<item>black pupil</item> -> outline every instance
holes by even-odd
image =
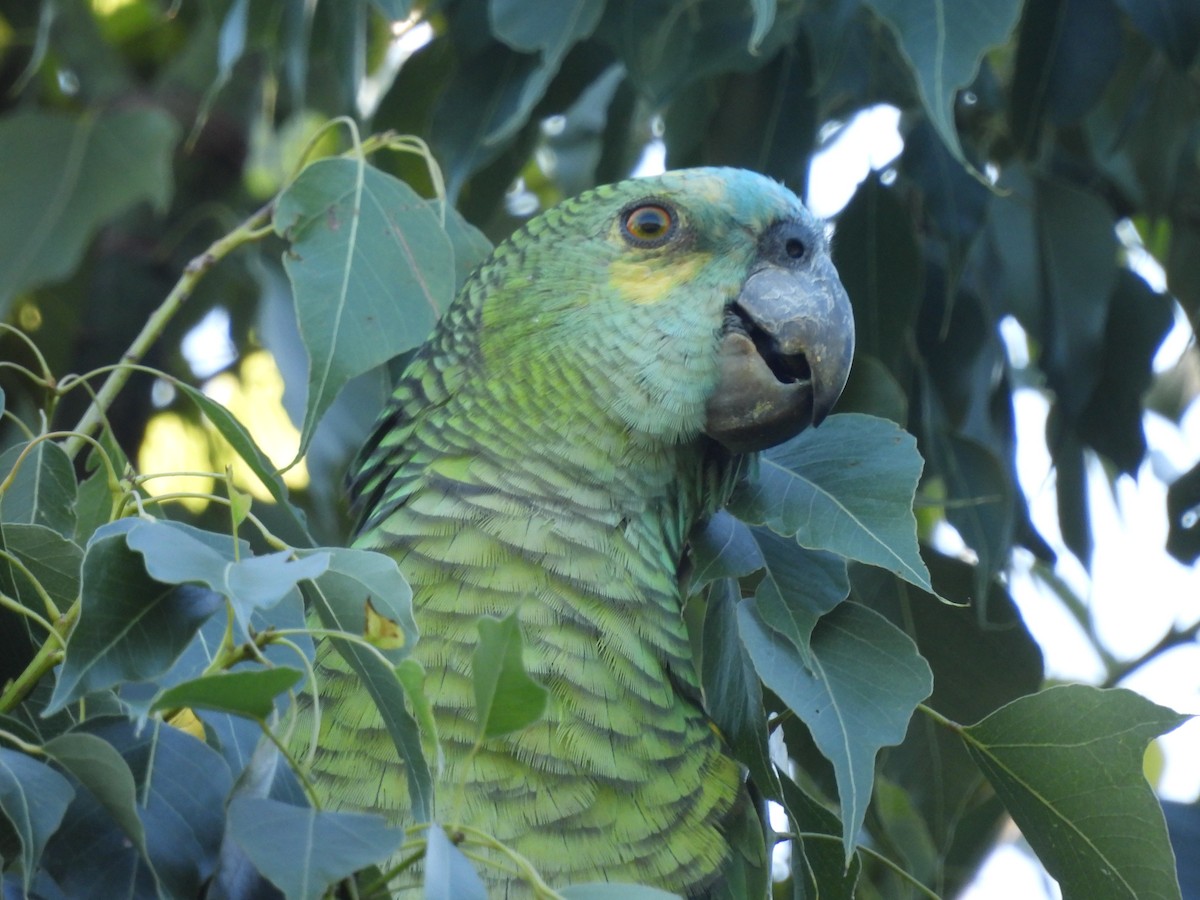
[[[789,238],[785,244],[785,251],[788,257],[792,259],[800,259],[804,256],[806,249],[805,245],[799,238]]]
[[[643,209],[634,214],[631,229],[635,235],[645,238],[651,238],[660,236],[666,228],[666,217],[659,209]]]

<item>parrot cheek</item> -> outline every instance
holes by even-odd
[[[850,303],[831,263],[825,259],[799,272],[770,264],[750,274],[733,304],[727,309],[725,327],[720,343],[718,384],[707,401],[705,433],[734,453],[756,452],[786,441],[810,425],[816,426],[824,419],[840,395],[848,377],[854,346],[854,327]]]

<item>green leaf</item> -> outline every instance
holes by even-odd
[[[482,881],[469,860],[450,840],[439,825],[431,824],[426,833],[427,841],[425,856],[424,891],[424,900],[486,900],[487,893]]]
[[[754,18],[753,29],[749,44],[750,52],[756,52],[774,23],[776,15],[776,0],[750,0]]]
[[[701,680],[706,707],[714,723],[734,751],[734,755],[748,768],[750,776],[760,791],[771,798],[778,795],[776,773],[769,756],[767,720],[761,686],[749,656],[738,635],[737,614],[740,592],[737,581],[722,579],[709,588],[702,635]]]
[[[957,530],[978,558],[975,574],[975,590],[971,596],[979,615],[986,616],[987,586],[1008,563],[1015,524],[1014,487],[1006,467],[984,444],[951,430],[933,426],[928,437],[930,466],[945,479],[949,502],[945,509],[946,518]]]
[[[263,556],[235,555],[233,539],[181,523],[162,520],[140,520],[129,528],[126,538],[129,547],[143,556],[147,573],[156,580],[168,584],[201,584],[229,599],[243,635],[248,634],[249,617],[255,610],[272,608],[301,581],[318,577],[328,567],[329,553],[312,553],[300,558],[292,558],[293,551],[281,551]]]
[[[1161,809],[1143,773],[1143,758],[1148,742],[1189,719],[1125,689],[1104,690],[1085,685],[1061,685],[1014,701],[960,732],[966,746],[1053,877],[1059,881],[1065,897],[1179,898],[1173,858]]]
[[[133,774],[125,760],[114,746],[100,737],[81,730],[58,735],[46,743],[43,748],[46,754],[90,792],[133,845],[145,856],[148,852],[144,827],[137,810],[138,802]]]
[[[1195,59],[1200,45],[1200,8],[1191,0],[1115,0],[1117,6],[1128,15],[1133,25],[1163,50],[1175,65],[1181,69],[1187,69]]]
[[[453,206],[445,203],[444,214],[444,227],[453,247],[455,276],[454,294],[457,294],[467,279],[492,251],[493,245],[483,232],[469,223]],[[438,215],[442,215],[443,205],[431,200],[431,206]]]
[[[387,825],[382,816],[324,811],[295,806],[266,798],[238,795],[228,805],[228,827],[230,836],[243,850],[258,870],[280,889],[289,900],[318,900],[332,884],[351,875],[359,869],[385,859],[399,847],[403,837],[403,831]]]
[[[115,106],[102,113],[90,111],[78,116],[31,110],[10,113],[0,124],[0,193],[10,214],[0,217],[0,317],[5,317],[13,297],[34,286],[65,278],[78,264],[93,234],[105,222],[138,202],[148,201],[161,211],[170,199],[173,185],[171,159],[180,128],[167,114],[144,104],[123,108]]]
[[[125,533],[136,521],[121,520],[99,529],[85,552],[82,569],[80,618],[69,639],[66,655],[45,714],[49,715],[88,693],[128,681],[146,681],[166,671],[191,640],[201,625],[222,605],[220,595],[191,585],[165,585],[146,574],[142,556],[127,547]]]
[[[820,428],[805,430],[797,438],[763,453],[757,477],[740,484],[727,508],[748,523],[764,524],[782,535],[794,536],[801,545],[885,568],[923,589],[930,590],[929,577],[918,551],[912,505],[922,465],[913,437],[891,422],[859,414],[832,415]]]
[[[394,22],[401,21],[407,18],[410,13],[412,5],[412,0],[371,0],[371,3],[386,17]]]
[[[871,174],[863,181],[838,219],[837,240],[833,246],[833,258],[841,279],[854,307],[856,355],[867,353],[884,363],[893,376],[905,383],[911,364],[911,351],[903,337],[914,332],[923,291],[923,261],[911,215],[897,191],[883,185],[877,174]]]
[[[837,842],[816,837],[805,837],[792,840],[791,862],[793,879],[798,879],[804,884],[804,891],[794,896],[807,897],[818,897],[822,900],[855,900],[855,888],[862,869],[861,859],[857,853],[848,862]],[[783,803],[796,831],[827,835],[840,839],[843,832],[842,824],[834,814],[806,792],[789,777],[781,776]]]
[[[336,610],[340,629],[365,638],[395,664],[407,658],[419,636],[411,605],[412,591],[393,558],[381,552],[343,548],[329,548],[319,551],[319,555],[329,557],[328,567],[318,578],[324,597]]]
[[[1010,119],[1013,140],[1028,158],[1037,158],[1045,121],[1060,127],[1075,122],[1094,105],[1115,73],[1124,53],[1120,17],[1114,3],[1097,4],[1082,0],[1054,0],[1026,5],[1017,44],[1016,64],[1010,91]]]
[[[758,570],[765,565],[761,551],[753,533],[745,524],[725,510],[720,510],[708,520],[695,528],[689,538],[690,554],[692,569],[689,585],[693,594],[712,581],[724,578],[740,578]]]
[[[413,818],[419,822],[429,821],[432,812],[433,788],[429,766],[422,750],[418,725],[407,709],[405,685],[387,658],[388,651],[371,651],[357,643],[330,634],[328,639],[357,675],[374,702],[400,757],[404,761]],[[355,580],[345,576],[351,570],[342,554],[367,554],[367,551],[333,551],[330,569],[316,581],[303,583],[301,587],[310,608],[314,609],[324,628],[360,635],[365,632],[365,602],[383,598],[360,593],[349,593],[344,589]],[[397,568],[395,579],[402,580]]]
[[[78,790],[64,824],[48,846],[44,865],[69,897],[196,897],[216,866],[225,826],[224,803],[234,780],[219,753],[188,734],[157,721],[144,728],[124,718],[102,716],[89,719],[71,733],[87,733],[110,745],[121,755],[132,774],[137,800],[137,813],[145,829],[145,854],[135,846],[124,829],[114,820],[110,807],[89,790]],[[97,779],[108,777],[103,769],[94,773]]]
[[[1079,432],[1085,442],[1114,463],[1120,471],[1135,477],[1147,449],[1143,423],[1144,412],[1142,399],[1154,380],[1154,357],[1173,323],[1173,304],[1170,296],[1153,290],[1144,279],[1127,268],[1121,268],[1109,305],[1104,334],[1104,347],[1098,382],[1079,423]]]
[[[18,559],[63,611],[77,598],[80,586],[80,574],[83,556],[82,548],[52,529],[41,525],[6,523],[0,524],[0,548]],[[42,601],[26,576],[4,560],[0,559],[0,592],[12,597],[28,608],[44,613]]]
[[[307,402],[300,452],[307,447],[317,422],[346,382],[423,341],[440,313],[453,297],[455,280],[452,244],[429,204],[403,182],[368,165],[346,159],[325,159],[309,165],[278,199],[274,219],[274,229],[292,243],[283,263],[293,287],[299,327],[310,358]]]
[[[38,869],[42,853],[47,842],[59,827],[75,793],[67,780],[44,764],[22,753],[0,747],[0,816],[7,820],[20,842],[20,869],[23,887],[28,890]]]
[[[1016,25],[1022,8],[1021,0],[970,0],[956,3],[949,0],[865,0],[895,33],[916,80],[923,106],[947,146],[958,160],[966,164],[955,124],[956,93],[974,80],[980,61],[987,50],[1006,41]]]
[[[73,536],[75,525],[76,480],[70,459],[59,445],[43,439],[31,448],[25,456],[12,482],[0,496],[0,511],[5,522],[44,525],[68,538]],[[20,444],[10,448],[0,456],[0,482],[4,481],[12,472],[17,460],[29,445]]]
[[[844,859],[848,864],[871,797],[875,759],[880,747],[898,744],[904,738],[913,710],[932,690],[931,672],[910,638],[877,613],[851,602],[842,603],[820,620],[811,640],[811,662],[807,667],[793,646],[764,625],[751,599],[737,608],[740,633],[760,678],[807,726],[820,752],[834,765],[842,814]]]
[[[820,618],[846,598],[850,589],[845,560],[826,552],[806,550],[791,540],[763,528],[755,528],[754,534],[766,564],[766,571],[755,592],[756,609],[764,624],[789,641],[807,664],[810,657],[809,645],[812,632]]]
[[[494,737],[524,728],[538,720],[544,712],[548,694],[546,689],[527,675],[523,662],[523,641],[517,616],[515,612],[501,620],[490,617],[480,617],[477,622],[480,638],[472,656],[472,673],[479,737],[484,738]]]
[[[518,103],[509,115],[495,124],[484,141],[495,144],[509,136],[526,121],[534,106],[541,98],[569,49],[577,42],[589,36],[596,27],[605,8],[605,0],[489,0],[489,16],[493,34],[511,48],[520,52],[540,54],[539,64],[525,83]]]
[[[209,421],[234,449],[272,495],[279,509],[284,515],[290,531],[284,536],[294,543],[314,544],[302,515],[290,502],[288,489],[280,473],[258,446],[243,425],[222,405],[213,400],[201,391],[179,380],[172,380],[172,385],[192,400]]]
[[[1099,380],[1105,329],[1110,299],[1117,284],[1117,246],[1114,217],[1108,203],[1097,194],[1054,181],[1044,180],[1037,183],[1037,234],[1043,274],[1043,304],[1049,316],[1042,338],[1046,344],[1041,363],[1067,421],[1075,421],[1081,414]]]
[[[302,679],[304,674],[301,670],[285,667],[274,667],[212,674],[184,682],[165,691],[155,700],[151,710],[156,711],[188,707],[201,708],[230,713],[265,722],[275,709],[274,700],[280,694],[290,689]]]
[[[911,875],[923,884],[936,883],[939,876],[940,858],[928,825],[911,794],[902,787],[877,774],[873,809],[879,818],[875,833],[885,836],[891,851],[890,855]]]

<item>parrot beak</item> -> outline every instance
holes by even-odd
[[[720,379],[707,404],[705,433],[734,453],[756,452],[786,441],[807,427],[819,425],[839,398],[848,378],[854,350],[854,323],[849,299],[828,256],[823,254],[805,265],[766,263],[753,271],[728,309],[720,345]]]

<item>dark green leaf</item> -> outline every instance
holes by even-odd
[[[23,887],[28,889],[39,866],[41,856],[46,843],[58,828],[75,793],[66,779],[42,763],[22,753],[0,747],[0,817],[7,819],[20,844],[19,855]]]
[[[1187,69],[1195,59],[1200,43],[1200,8],[1190,0],[1115,0],[1117,6],[1124,10],[1134,25],[1156,44],[1163,49],[1174,64],[1181,69]]]
[[[450,840],[439,825],[431,823],[426,834],[427,841],[425,855],[424,900],[486,900],[487,893],[482,881],[469,860]]]
[[[176,379],[172,384],[194,402],[209,421],[233,448],[271,494],[291,529],[286,536],[289,540],[310,545],[314,544],[302,516],[289,501],[289,492],[279,472],[258,446],[243,425],[223,406],[210,398],[201,391]]]
[[[1006,40],[1016,25],[1022,6],[1020,0],[974,0],[968,4],[952,3],[947,0],[865,0],[893,30],[916,79],[925,110],[947,146],[960,161],[964,161],[954,116],[957,92],[974,80],[980,61],[986,51]]]
[[[840,845],[843,832],[842,824],[835,815],[807,793],[789,777],[780,777],[783,791],[783,802],[796,831],[816,835],[828,835],[831,840],[813,836],[796,838],[792,842],[791,858],[793,879],[801,883],[802,887],[794,896],[827,900],[853,900],[862,865],[857,853],[849,861],[849,866]]]
[[[232,777],[219,753],[193,737],[157,721],[141,729],[125,718],[100,717],[89,719],[73,732],[90,734],[112,746],[123,757],[133,777],[137,800],[137,813],[144,827],[146,852],[144,856],[113,817],[110,807],[88,790],[79,790],[62,827],[47,848],[45,866],[71,898],[196,897],[215,866],[224,828],[224,803],[232,784]],[[98,781],[108,778],[111,773],[103,768],[91,771]]]
[[[766,563],[766,571],[755,592],[756,609],[764,624],[789,641],[807,664],[811,634],[819,619],[845,599],[849,591],[845,559],[820,551],[812,551],[796,545],[795,541],[778,535],[765,528],[755,528],[754,535]]]
[[[523,662],[523,642],[519,623],[515,612],[501,620],[484,616],[477,621],[480,639],[472,655],[472,673],[479,735],[482,739],[500,736],[526,727],[539,719],[544,712],[548,696],[547,690],[527,675]]]
[[[0,173],[0,192],[8,209],[18,214],[0,217],[0,315],[5,314],[13,297],[35,285],[63,279],[76,267],[94,231],[107,220],[144,199],[161,209],[170,200],[173,184],[170,162],[180,128],[167,114],[145,105],[97,113],[94,109],[77,117],[29,109],[9,114],[0,125],[0,158],[7,160]]]
[[[1153,363],[1155,353],[1173,324],[1173,312],[1170,298],[1151,289],[1143,279],[1127,269],[1120,269],[1109,307],[1104,336],[1103,357],[1095,390],[1083,412],[1079,425],[1080,436],[1096,450],[1106,456],[1124,473],[1134,475],[1146,452],[1142,398],[1154,378]]]
[[[146,573],[142,556],[127,547],[125,533],[136,521],[120,520],[97,531],[85,553],[82,570],[81,605],[80,618],[68,642],[66,656],[46,712],[52,713],[88,693],[126,681],[149,680],[167,670],[203,623],[221,606],[220,596],[202,587],[161,584]]]
[[[1030,157],[1036,156],[1044,120],[1059,126],[1075,121],[1095,104],[1115,70],[1122,54],[1122,44],[1119,18],[1114,5],[1083,0],[1054,0],[1027,5],[1022,22],[1011,95],[1011,115],[1015,139]]]
[[[1074,421],[1081,413],[1099,380],[1105,323],[1108,317],[1109,300],[1117,284],[1116,241],[1112,211],[1098,195],[1055,182],[1042,180],[1037,186],[1037,229],[1044,281],[1042,294],[1048,313],[1046,344],[1042,366],[1068,421]]]
[[[1167,506],[1169,525],[1167,548],[1171,555],[1188,566],[1200,557],[1200,463],[1171,483],[1168,491]]]
[[[604,8],[605,0],[531,0],[489,0],[489,15],[494,35],[516,50],[526,52],[540,52],[560,57],[570,44],[587,36],[595,26]]]
[[[381,552],[344,548],[330,548],[317,553],[329,558],[328,567],[318,578],[324,597],[336,610],[340,629],[365,638],[395,664],[409,655],[418,635],[411,604],[412,592],[393,558]]]
[[[720,510],[704,523],[696,528],[690,537],[690,557],[693,567],[690,578],[690,590],[695,593],[712,581],[724,578],[740,578],[762,568],[765,563],[754,535],[746,525],[725,510]]]
[[[455,209],[447,204],[444,208],[444,227],[453,247],[455,278],[455,286],[454,291],[456,295],[467,279],[492,251],[492,244],[482,232],[471,224]],[[435,212],[440,214],[443,209],[442,205],[434,205]]]
[[[1103,690],[1083,685],[1063,685],[1013,701],[977,724],[961,729],[965,743],[1029,842],[1068,897],[1179,898],[1174,862],[1161,809],[1143,773],[1143,755],[1150,740],[1181,725],[1187,718],[1124,689]]]
[[[838,408],[844,412],[857,412],[890,420],[903,427],[908,419],[908,398],[894,375],[876,358],[864,352],[856,352],[849,380],[838,403]]]
[[[182,683],[163,692],[151,707],[152,711],[175,709],[182,707],[194,707],[227,712],[265,721],[275,709],[274,701],[277,696],[295,686],[305,674],[300,670],[284,666],[213,674]]]
[[[104,809],[121,831],[144,857],[147,853],[145,830],[137,811],[138,801],[133,774],[125,760],[114,746],[99,736],[82,731],[75,731],[56,736],[44,745],[45,752],[59,766],[75,778]]]
[[[947,494],[946,516],[978,558],[975,574],[975,589],[971,596],[980,615],[986,615],[987,588],[992,579],[1008,565],[1015,525],[1014,486],[1004,465],[982,443],[949,430],[936,429],[930,436],[930,466],[944,478]]]
[[[385,859],[399,847],[404,832],[386,824],[380,816],[324,811],[290,805],[266,798],[239,795],[230,802],[228,814],[230,834],[259,870],[291,900],[318,900],[330,885],[353,874],[358,869]]]
[[[768,733],[761,684],[738,633],[737,608],[741,598],[737,583],[731,579],[723,579],[713,583],[707,594],[707,606],[703,626],[701,680],[707,709],[715,724],[740,761],[748,767],[750,776],[765,796],[777,797],[778,789],[774,767],[771,762],[767,743]]]
[[[901,743],[914,709],[932,691],[932,674],[910,639],[879,615],[855,603],[842,603],[822,619],[812,634],[810,667],[805,665],[794,648],[763,624],[751,599],[739,606],[738,621],[743,641],[761,679],[808,727],[817,746],[835,768],[842,815],[844,861],[849,862],[871,798],[875,759],[880,747]]]
[[[858,414],[832,415],[820,428],[806,430],[796,438],[763,454],[757,477],[739,486],[727,508],[748,522],[763,523],[782,535],[794,535],[801,545],[886,568],[921,588],[929,589],[928,575],[918,553],[912,505],[922,464],[914,439],[889,421]]]
[[[51,528],[68,539],[74,535],[75,522],[76,482],[70,459],[60,446],[50,441],[42,440],[31,448],[26,444],[14,445],[0,456],[0,484],[10,476],[21,454],[26,453],[12,481],[0,496],[0,511],[5,522],[41,525]]]
[[[291,592],[299,581],[318,577],[326,570],[330,554],[319,552],[294,559],[292,551],[281,551],[263,556],[235,553],[233,540],[222,541],[220,536],[185,524],[163,520],[142,520],[129,528],[126,538],[129,547],[142,555],[147,573],[157,581],[167,584],[201,584],[229,599],[244,637],[252,612],[271,608]]]
[[[0,524],[0,549],[14,556],[63,611],[78,597],[83,552],[79,546],[63,537],[56,530],[40,525],[6,523]],[[0,559],[0,591],[16,600],[28,608],[44,613],[43,604],[26,575]]]
[[[894,377],[906,382],[911,364],[910,351],[904,336],[913,332],[921,295],[922,281],[921,257],[910,215],[895,191],[883,186],[875,174],[865,180],[838,219],[833,257],[841,279],[854,307],[857,353],[868,353],[885,364]]]
[[[412,0],[371,0],[371,3],[386,17],[394,22],[403,20],[409,16],[412,5]]]
[[[317,421],[346,382],[421,342],[453,295],[455,279],[452,244],[429,205],[402,182],[364,163],[347,159],[325,159],[309,165],[278,199],[274,219],[274,229],[292,243],[283,263],[293,287],[300,330],[309,353],[310,367],[302,449],[308,444]]]
[[[433,786],[428,764],[421,745],[419,727],[405,705],[406,689],[397,672],[380,651],[372,652],[356,643],[331,635],[328,639],[357,675],[374,702],[400,757],[404,762],[413,817],[419,822],[429,821],[432,812]],[[316,581],[303,583],[302,589],[310,607],[316,611],[323,627],[360,635],[364,633],[366,614],[364,608],[366,599],[360,593],[348,596],[343,588],[351,581],[342,570],[342,553],[365,553],[365,551],[334,552],[330,570]]]

